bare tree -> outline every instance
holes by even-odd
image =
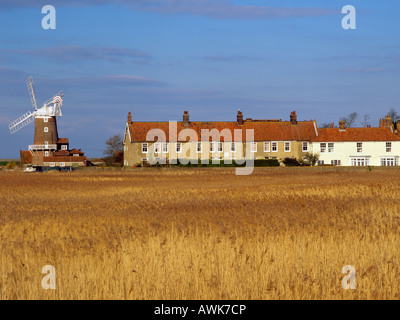
[[[331,124],[327,123],[323,123],[318,127],[321,128],[330,128]]]
[[[370,121],[370,115],[368,114],[364,114],[362,119],[361,121],[361,125],[364,127],[368,127],[370,124],[369,119]]]
[[[356,121],[357,117],[358,117],[358,113],[356,112],[354,112],[350,114],[346,117],[343,117],[339,120],[344,121],[345,121],[345,126],[349,128],[353,126]]]
[[[106,162],[112,162],[116,161],[116,157],[118,152],[122,152],[123,150],[123,138],[121,134],[117,134],[109,138],[105,141],[106,147],[106,148],[103,152],[104,155],[106,155]]]

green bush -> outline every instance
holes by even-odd
[[[16,163],[14,162],[9,162],[6,164],[6,168],[9,169],[14,169],[16,165]]]
[[[284,159],[283,162],[286,166],[300,166],[300,165],[299,161],[295,158],[290,158],[288,157]]]

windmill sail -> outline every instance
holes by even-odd
[[[32,105],[33,106],[35,110],[37,110],[37,106],[35,94],[34,90],[33,79],[32,77],[29,77],[26,82],[27,84],[28,90],[30,97]]]
[[[29,111],[14,121],[9,124],[9,129],[11,134],[15,133],[16,132],[24,127],[33,121],[34,121],[35,117],[34,116],[35,114]]]

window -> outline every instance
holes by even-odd
[[[334,143],[328,143],[328,152],[330,153],[334,152]]]
[[[320,152],[323,153],[326,151],[326,143],[320,143]]]
[[[210,142],[210,152],[213,153],[215,152],[215,142]]]
[[[148,143],[142,143],[142,153],[148,153]]]
[[[67,145],[62,145],[61,148],[61,150],[67,150]]]
[[[231,142],[231,152],[236,152],[236,143],[235,142]]]
[[[257,143],[255,142],[251,142],[250,148],[251,146],[251,152],[257,152]]]
[[[391,158],[381,158],[381,166],[397,166],[397,159],[393,157],[389,157]]]
[[[45,157],[48,157],[49,156],[49,152],[47,151],[45,151]]]
[[[147,158],[142,158],[142,162],[146,162],[147,160]]]
[[[158,153],[157,154],[161,153],[161,144],[160,142],[156,142],[154,145],[154,153]]]
[[[324,160],[318,160],[318,165],[324,165]]]
[[[48,127],[44,127],[44,132],[48,133],[46,132],[48,132]]]
[[[198,142],[196,143],[197,147],[196,146],[197,153],[202,153],[202,142]]]
[[[162,145],[162,152],[164,153],[168,153],[168,143],[167,142],[163,142]]]
[[[362,152],[362,143],[359,143],[358,141],[357,146],[357,152],[360,153]]]
[[[48,146],[48,141],[45,141],[44,143],[47,148]]]
[[[340,166],[341,164],[341,160],[331,160],[331,164],[336,166]]]
[[[48,122],[48,118],[44,118],[44,122],[48,123],[46,122]]]
[[[53,162],[51,162],[50,165],[50,167],[55,167],[55,163]]]
[[[302,151],[304,152],[308,152],[308,142],[303,142],[302,145]]]
[[[272,152],[278,152],[278,142],[272,142],[272,147],[271,145],[272,149]]]
[[[369,159],[367,158],[351,158],[351,165],[354,166],[369,166]]]
[[[176,145],[176,153],[181,153],[182,151],[182,143],[181,142],[177,142]]]
[[[218,152],[223,152],[223,143],[222,142],[218,142]]]
[[[60,167],[65,167],[65,162],[61,162],[60,165]]]
[[[285,152],[290,152],[291,147],[290,142],[285,142],[284,147]]]
[[[270,142],[264,142],[264,152],[270,152]]]
[[[392,147],[392,143],[390,142],[386,142],[386,152],[391,152]]]

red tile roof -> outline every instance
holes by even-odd
[[[86,159],[86,157],[84,156],[53,156],[49,157],[43,157],[43,162],[80,162],[84,162]]]
[[[371,128],[365,127],[361,128],[346,128],[345,131],[340,131],[339,128],[322,128],[318,130],[319,134],[310,141],[314,142],[340,142],[373,141],[400,141],[400,137],[393,133],[390,129],[386,128],[370,127]]]
[[[189,127],[184,127],[182,121],[177,122],[177,136],[184,129],[194,129],[200,142],[201,138],[201,130],[204,129],[216,129],[220,132],[224,129],[228,129],[231,133],[234,139],[234,129],[242,129],[242,141],[246,141],[246,129],[254,129],[254,141],[307,141],[315,137],[316,134],[314,125],[314,121],[299,121],[296,126],[287,121],[283,121],[255,120],[253,121],[245,121],[243,125],[239,126],[236,121],[226,122],[189,122]],[[131,122],[129,126],[130,137],[132,142],[136,142],[153,141],[153,139],[146,139],[147,133],[152,129],[160,129],[165,132],[167,141],[172,141],[175,140],[169,137],[169,122]],[[225,141],[222,137],[220,141]],[[235,140],[240,141],[240,139]]]
[[[76,154],[84,155],[84,151],[83,153],[82,151],[75,148],[69,151],[69,152],[71,155]]]
[[[69,144],[69,142],[68,138],[59,138],[57,142],[59,144]]]

